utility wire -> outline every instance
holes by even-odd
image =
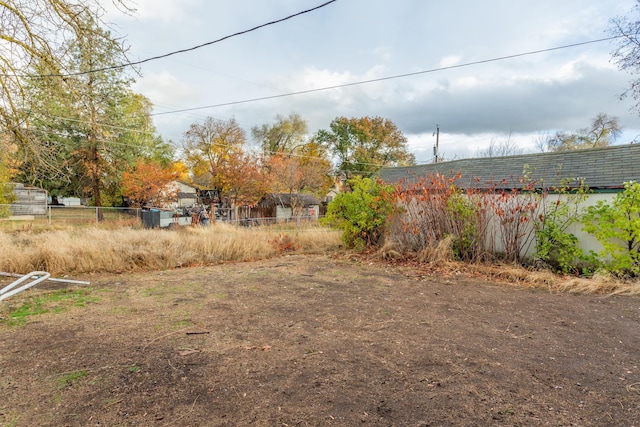
[[[84,71],[65,74],[55,74],[31,75],[28,77],[64,77],[77,76],[94,73],[118,69],[134,66],[175,55],[192,51],[214,44],[218,43],[231,38],[249,33],[265,27],[280,23],[288,20],[317,10],[337,1],[338,0],[329,0],[324,3],[309,9],[304,10],[294,14],[241,31],[222,37],[218,39],[188,48],[172,51],[168,53],[151,57],[141,60],[118,65]]]
[[[155,113],[150,116],[154,116],[178,113],[242,104],[306,94],[337,89],[402,78],[471,66],[500,61],[543,53],[613,40],[623,36],[613,36],[611,37],[587,41],[544,49],[481,60],[449,66],[430,69],[384,77],[360,81],[299,91],[235,101],[196,107],[187,108]]]

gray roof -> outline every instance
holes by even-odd
[[[301,205],[305,207],[316,205],[320,205],[320,201],[311,194],[304,194],[276,193],[272,193],[264,196],[258,204],[262,206],[273,204],[282,206],[287,207],[291,207],[293,199],[295,205]]]
[[[512,188],[521,186],[518,181],[524,176],[526,170],[530,179],[536,182],[536,187],[553,187],[570,180],[582,179],[590,189],[621,189],[624,182],[640,180],[640,144],[628,144],[601,148],[487,158],[463,159],[446,162],[406,167],[384,168],[377,174],[386,182],[397,183],[404,179],[410,181],[437,173],[449,178],[460,172],[461,178],[455,182],[458,187],[465,188],[473,187],[480,188],[494,187],[504,180],[505,184],[496,186],[503,188]]]

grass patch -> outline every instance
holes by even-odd
[[[74,383],[88,375],[88,372],[85,370],[78,370],[61,375],[56,378],[56,384],[59,389],[65,388],[70,386]]]
[[[18,426],[19,416],[13,416],[9,419],[5,414],[0,414],[0,422],[2,422],[2,425],[6,427],[14,427]]]
[[[73,290],[67,289],[63,289],[52,292],[50,292],[29,298],[21,304],[15,307],[9,309],[7,313],[2,317],[2,322],[10,326],[17,326],[24,325],[27,321],[29,317],[51,312],[56,313],[61,313],[66,311],[71,307],[83,307],[88,303],[95,302],[99,299],[90,295],[90,290],[86,289]]]

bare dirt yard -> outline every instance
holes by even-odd
[[[293,256],[258,261],[145,273],[99,274],[73,278],[92,281],[90,287],[43,284],[0,303],[0,423],[5,426],[356,426],[640,426],[640,297],[556,294],[547,291],[486,282],[461,275],[450,277],[433,275],[410,268],[337,256]]]

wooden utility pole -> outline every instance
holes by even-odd
[[[439,125],[435,125],[437,126],[436,131],[434,134],[436,137],[436,142],[434,148],[434,163],[438,163],[440,161],[439,154]]]

